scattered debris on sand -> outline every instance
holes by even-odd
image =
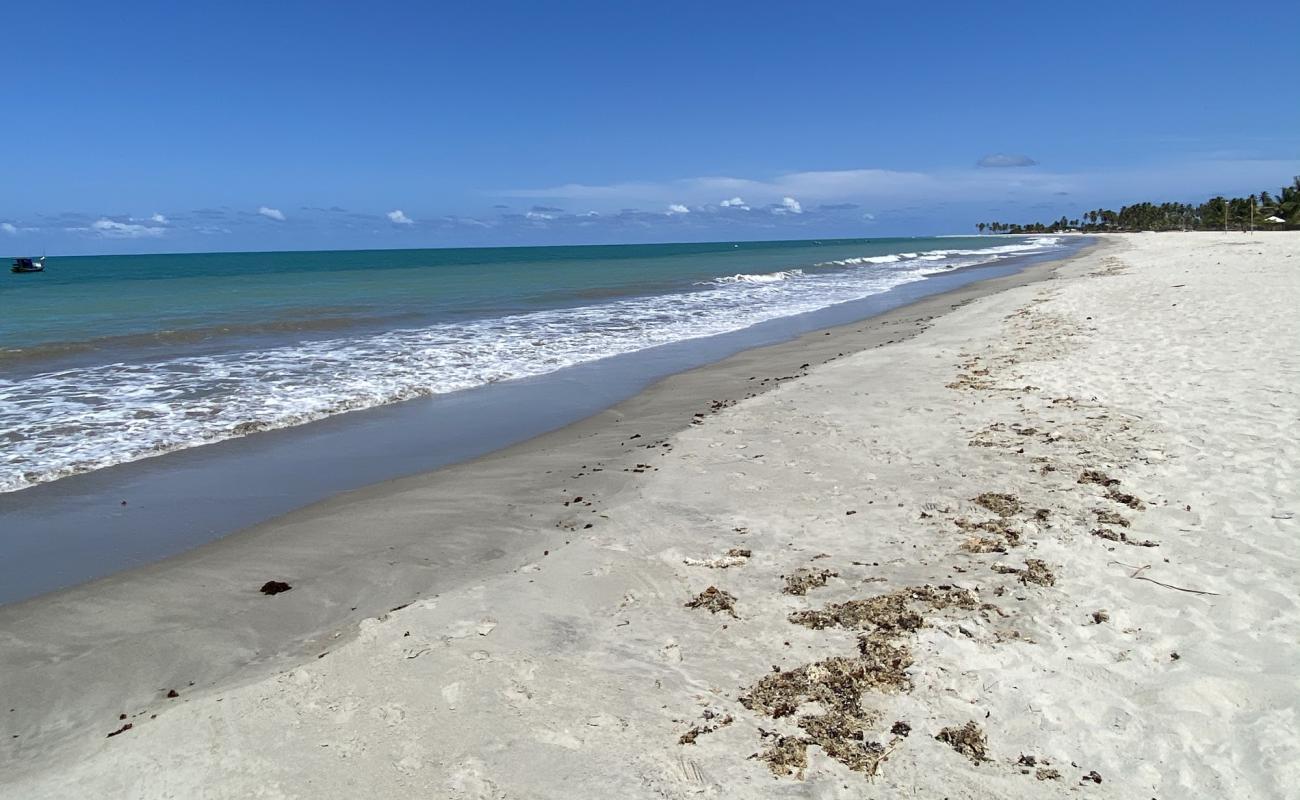
[[[802,781],[807,764],[807,744],[797,736],[785,736],[763,731],[765,738],[771,738],[775,741],[760,753],[755,754],[750,758],[757,758],[767,763],[773,774],[780,776],[793,775]]]
[[[733,716],[728,714],[721,718],[716,722],[707,722],[695,725],[686,733],[679,738],[679,744],[683,745],[694,744],[699,736],[708,734],[714,732],[723,727],[730,725],[734,720]]]
[[[975,721],[970,721],[961,727],[953,726],[944,728],[934,737],[940,741],[946,743],[959,753],[969,759],[976,764],[989,760],[987,753],[987,737]]]
[[[1023,505],[1018,498],[1011,494],[997,493],[983,493],[972,499],[976,504],[1003,517],[1008,517],[1016,515],[1023,509]]]
[[[1055,584],[1055,575],[1046,562],[1039,559],[1027,559],[1024,569],[1001,564],[992,566],[994,571],[1003,574],[1018,574],[1022,583],[1032,583],[1043,586],[1051,586]]]
[[[838,577],[838,573],[828,569],[819,570],[801,569],[790,575],[784,576],[785,585],[782,591],[785,595],[804,596],[809,590],[824,586],[829,578]]]
[[[1134,495],[1122,492],[1114,488],[1110,488],[1106,493],[1106,497],[1115,502],[1126,506],[1135,510],[1145,510],[1145,503]]]
[[[268,596],[290,591],[293,587],[284,581],[270,580],[263,584],[260,589],[260,592]]]
[[[795,724],[805,732],[802,736],[768,736],[773,740],[757,757],[766,762],[775,775],[801,774],[807,762],[806,747],[815,745],[851,770],[873,775],[912,729],[906,722],[896,721],[890,729],[891,740],[886,744],[868,738],[868,731],[879,722],[879,713],[864,704],[866,693],[895,693],[911,689],[907,669],[913,665],[913,653],[904,638],[925,623],[921,610],[935,610],[953,607],[972,611],[980,606],[975,591],[951,586],[926,586],[905,588],[875,597],[829,605],[821,609],[791,613],[789,621],[817,630],[834,627],[865,631],[859,636],[857,656],[829,658],[787,670],[776,669],[753,684],[738,700],[747,709],[775,719],[797,717]],[[804,705],[811,705],[811,713],[797,716]]]
[[[1090,533],[1096,537],[1111,541],[1118,542],[1134,546],[1145,547],[1156,547],[1160,544],[1152,540],[1137,539],[1131,538],[1124,531],[1116,531],[1106,528],[1099,528],[1094,530]]]
[[[715,614],[724,611],[728,613],[733,617],[738,617],[735,613],[735,597],[729,593],[714,586],[710,586],[684,605],[688,608],[704,608]]]
[[[1104,509],[1098,508],[1093,510],[1099,524],[1114,525],[1124,527],[1129,527],[1130,523],[1128,519],[1115,512]]]
[[[1104,487],[1110,487],[1120,484],[1119,480],[1110,477],[1106,474],[1098,470],[1085,470],[1080,476],[1076,482],[1080,484],[1095,484]]]
[[[112,738],[132,729],[134,728],[133,723],[127,722],[122,725],[118,728],[108,733],[106,738]]]

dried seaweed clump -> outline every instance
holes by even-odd
[[[935,738],[939,741],[946,743],[959,753],[969,759],[976,764],[989,760],[987,753],[987,739],[981,728],[974,721],[970,721],[959,727],[954,726],[943,728]]]
[[[978,605],[977,596],[973,591],[950,586],[923,586],[903,589],[863,600],[855,600],[828,605],[822,609],[796,612],[789,616],[790,621],[816,630],[837,627],[855,630],[871,629],[893,633],[913,631],[922,626],[923,618],[921,614],[909,607],[909,602],[920,603],[932,609],[940,609],[954,606],[972,610]]]
[[[1023,505],[1015,495],[1000,493],[983,493],[972,499],[975,503],[1003,517],[1013,516],[1023,510]]]
[[[998,519],[975,522],[962,518],[955,519],[954,524],[960,529],[974,535],[961,547],[969,552],[1005,552],[1007,546],[1020,546],[1022,539],[1020,531],[1015,528],[1009,518],[999,517]]]
[[[688,608],[704,608],[715,614],[724,611],[728,612],[732,617],[736,617],[735,610],[735,597],[729,593],[714,586],[710,586],[693,599],[684,604]]]
[[[806,746],[815,745],[852,770],[874,774],[889,751],[880,743],[867,739],[865,731],[878,721],[878,714],[862,706],[862,696],[869,691],[900,691],[909,686],[905,670],[913,663],[910,649],[894,641],[888,634],[874,633],[860,637],[858,658],[838,657],[767,675],[752,686],[739,700],[747,709],[776,718],[793,716],[804,703],[815,703],[823,712],[800,717],[796,723],[805,733],[802,737],[780,736],[759,756],[776,775],[801,774],[806,762]]]
[[[798,596],[804,596],[809,590],[824,586],[829,578],[838,577],[838,573],[827,569],[819,570],[800,569],[791,575],[785,576],[785,585],[782,591],[786,594]]]
[[[1115,525],[1123,527],[1129,527],[1130,523],[1125,517],[1115,512],[1099,508],[1097,508],[1092,510],[1096,517],[1098,522],[1102,524]]]
[[[1117,485],[1121,482],[1112,478],[1098,470],[1084,470],[1076,482],[1080,484],[1095,484],[1104,487],[1109,487]]]
[[[1092,531],[1092,535],[1103,539],[1141,547],[1156,547],[1160,544],[1152,540],[1130,538],[1124,531],[1116,531],[1104,528],[1100,528]]]
[[[1119,491],[1118,489],[1111,488],[1106,492],[1106,497],[1115,502],[1126,506],[1135,510],[1145,510],[1145,504],[1142,500],[1133,495]]]
[[[770,734],[775,740],[763,752],[752,756],[766,762],[773,773],[778,776],[793,775],[802,780],[807,764],[807,743],[799,737]]]
[[[1020,575],[1021,581],[1025,583],[1033,583],[1043,586],[1052,586],[1055,582],[1055,575],[1045,561],[1038,559],[1027,559],[1025,568]]]
[[[679,744],[684,745],[691,744],[695,744],[698,736],[708,734],[716,731],[731,724],[735,719],[729,714],[719,719],[716,723],[703,723],[695,725],[686,733],[679,738]]]
[[[1039,559],[1027,559],[1025,568],[1018,568],[1005,565],[994,565],[993,571],[1004,574],[1015,574],[1019,575],[1021,583],[1032,583],[1043,586],[1052,586],[1055,582],[1055,575],[1046,562]]]
[[[879,635],[863,636],[859,643],[860,657],[834,657],[788,670],[770,673],[754,684],[739,700],[747,709],[776,718],[792,716],[803,703],[815,702],[830,713],[861,717],[867,716],[861,707],[861,697],[865,691],[896,691],[908,687],[906,670],[913,663],[910,649]]]
[[[870,631],[859,635],[857,657],[834,657],[788,670],[776,669],[756,682],[739,699],[744,708],[773,718],[794,717],[805,704],[814,704],[816,710],[794,721],[803,731],[802,737],[763,733],[772,742],[755,757],[765,761],[776,776],[802,775],[807,763],[807,747],[815,745],[851,770],[873,775],[911,730],[905,723],[895,723],[888,745],[869,739],[866,731],[879,721],[879,714],[862,705],[866,692],[898,692],[911,687],[906,672],[913,663],[912,652],[902,638],[923,625],[924,617],[909,604],[938,609],[956,606],[967,610],[979,607],[975,592],[950,586],[906,588],[872,598],[828,605],[823,609],[792,614],[789,621],[816,629],[835,627]]]

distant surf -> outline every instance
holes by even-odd
[[[385,253],[253,254],[87,259],[50,259],[58,281],[12,293],[2,340],[32,345],[11,351],[0,385],[0,491],[12,491],[72,474],[350,411],[529,376],[670,343],[736,331],[756,324],[874,295],[933,274],[1059,248],[1053,238],[969,239],[913,239],[586,248],[533,248]],[[315,325],[302,322],[304,309],[342,307],[350,312]]]

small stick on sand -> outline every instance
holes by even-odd
[[[1116,561],[1112,561],[1107,563],[1118,565],[1135,571],[1129,577],[1135,579],[1147,581],[1164,587],[1184,592],[1203,595],[1210,595],[1219,596],[1220,593],[1210,591],[1193,589],[1181,587],[1166,583],[1141,575],[1142,572],[1150,568],[1150,564],[1137,567]]]

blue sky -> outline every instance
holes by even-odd
[[[3,14],[9,56],[0,92],[8,118],[0,134],[0,251],[64,253],[485,245],[906,235],[970,231],[975,221],[1043,219],[1146,199],[1200,200],[1212,194],[1274,190],[1300,171],[1300,51],[1291,12],[1233,11],[1220,2],[962,3],[493,3],[338,2],[90,3],[9,3]]]

